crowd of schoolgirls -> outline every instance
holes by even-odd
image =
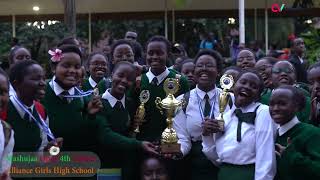
[[[8,73],[0,69],[0,110],[1,114],[0,133],[0,165],[1,179],[10,179],[10,162],[3,160],[14,152],[46,152],[53,146],[60,147],[61,151],[91,151],[96,153],[101,161],[101,168],[121,168],[122,179],[130,180],[139,179],[180,180],[184,179],[215,180],[283,180],[320,179],[320,61],[307,68],[298,48],[304,48],[299,38],[293,41],[292,55],[297,56],[301,62],[299,71],[306,71],[306,80],[298,80],[297,65],[289,61],[283,61],[270,57],[256,59],[254,53],[249,49],[241,50],[237,56],[236,66],[225,67],[223,58],[215,50],[203,49],[193,58],[186,57],[186,53],[178,57],[180,62],[171,67],[167,67],[172,48],[170,42],[163,36],[152,36],[145,46],[145,64],[138,64],[135,58],[135,50],[131,41],[122,39],[113,43],[110,59],[101,53],[94,53],[89,56],[86,64],[83,63],[82,53],[76,43],[64,41],[49,51],[52,78],[46,81],[44,69],[36,61],[31,59],[30,51],[21,46],[12,47],[9,58],[10,68]],[[176,159],[170,154],[163,155],[159,151],[159,143],[163,130],[167,127],[166,118],[157,108],[155,102],[156,97],[165,98],[164,81],[168,78],[176,78],[179,82],[179,91],[174,95],[178,100],[185,99],[187,103],[176,114],[173,126],[177,133],[178,141],[181,146],[181,159]],[[218,79],[224,74],[230,74],[236,82],[230,91],[230,99],[224,114],[224,131],[221,131],[216,118],[219,114],[219,97],[222,92]],[[149,94],[148,100],[145,104],[145,113],[144,122],[137,122],[136,110],[140,104],[139,96],[142,91]],[[138,125],[141,132],[134,133]]]

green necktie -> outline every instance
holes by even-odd
[[[209,117],[210,115],[211,106],[209,101],[209,97],[207,93],[204,97],[205,101],[204,116],[205,117]]]
[[[255,111],[253,112],[244,113],[240,110],[242,109],[237,108],[235,111],[235,114],[238,118],[237,135],[237,141],[240,142],[241,142],[241,128],[242,122],[248,123],[250,124],[254,124],[256,116],[256,109],[257,110],[259,106],[255,109]]]

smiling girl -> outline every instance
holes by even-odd
[[[273,87],[274,89],[282,85],[290,85],[299,89],[303,92],[304,92],[306,98],[306,102],[305,106],[302,110],[297,112],[297,116],[300,121],[308,123],[310,122],[309,119],[311,106],[310,108],[311,101],[310,98],[310,93],[301,88],[295,86],[296,82],[296,72],[293,65],[288,61],[280,61],[276,63],[275,63],[272,68],[272,77],[271,75]],[[261,103],[266,104],[268,105],[270,100],[271,92],[273,91],[269,91],[265,93],[264,93],[261,98]]]
[[[217,179],[218,167],[209,160],[202,152],[202,135],[209,136],[207,135],[212,135],[211,126],[219,126],[215,119],[219,114],[219,95],[223,91],[215,86],[216,79],[218,74],[221,70],[223,60],[220,54],[212,50],[207,49],[199,51],[195,59],[195,67],[194,72],[195,78],[198,82],[195,88],[185,94],[178,97],[177,99],[180,100],[184,97],[187,102],[187,106],[184,109],[179,111],[175,118],[174,125],[179,141],[178,141],[181,145],[181,152],[184,157],[188,156],[188,161],[187,162],[190,167],[190,178],[195,180],[196,179],[207,180],[211,179],[213,180]],[[207,129],[203,129],[205,128],[207,123]]]
[[[244,69],[249,69],[254,67],[256,62],[255,56],[253,52],[251,50],[247,49],[244,49],[240,51],[237,57],[236,65],[241,68]]]
[[[262,104],[258,102],[261,93],[263,89],[263,80],[257,72],[249,70],[251,71],[245,71],[240,74],[235,84],[234,89],[235,102],[233,108],[224,114],[225,124],[225,129],[224,133],[216,133],[213,135],[203,137],[203,151],[208,158],[215,160],[221,163],[218,175],[218,180],[231,180],[235,179],[240,180],[246,180],[253,179],[257,180],[264,179],[266,180],[273,179],[275,172],[274,136],[273,123],[269,113],[268,106]],[[213,131],[218,132],[216,126]]]
[[[295,180],[308,179],[313,180],[320,179],[320,145],[319,141],[320,135],[320,130],[314,126],[300,122],[295,114],[303,108],[305,104],[305,98],[302,92],[296,88],[288,85],[284,85],[274,90],[271,97],[270,104],[270,113],[275,123],[279,125],[276,141],[277,167],[277,175],[276,180]]]
[[[14,151],[33,152],[39,151],[43,151],[50,141],[54,142],[55,140],[52,134],[48,133],[48,125],[49,117],[44,117],[37,107],[37,103],[36,100],[44,97],[45,91],[45,83],[44,79],[45,77],[44,72],[41,66],[36,62],[32,60],[28,61],[22,61],[16,64],[11,68],[10,73],[10,80],[12,84],[16,91],[16,95],[11,96],[8,108],[8,115],[7,120],[12,126],[15,132],[15,144]]]
[[[108,62],[103,54],[99,53],[92,53],[88,58],[88,62],[87,60],[90,76],[90,77],[86,79],[85,80],[83,84],[82,89],[85,91],[91,90],[95,88],[96,88],[100,81],[106,81],[105,78],[105,77],[108,72]]]
[[[102,162],[102,168],[122,168],[122,178],[130,180],[133,178],[135,172],[134,163],[136,163],[136,157],[138,152],[147,152],[156,154],[154,145],[145,141],[139,141],[133,138],[129,138],[129,133],[132,132],[131,125],[134,114],[136,109],[135,105],[131,98],[127,97],[125,93],[133,84],[136,77],[131,75],[136,71],[134,65],[128,62],[118,62],[113,70],[112,79],[112,87],[105,92],[102,96],[103,110],[96,115],[96,121],[98,121],[102,124],[107,124],[114,135],[113,138],[104,139],[109,142],[110,146],[101,145],[99,155]],[[100,124],[99,133],[104,134],[105,131]],[[104,137],[106,136],[100,135],[98,137]]]
[[[89,94],[85,94],[76,87],[79,81],[81,72],[81,53],[78,47],[73,45],[64,45],[54,51],[50,52],[52,56],[51,63],[54,74],[52,80],[47,83],[45,91],[45,96],[43,100],[43,103],[50,119],[50,127],[55,135],[59,136],[64,138],[63,146],[62,150],[73,151],[90,150],[97,144],[95,135],[90,128],[91,121],[86,119],[86,114],[90,111],[91,107],[98,107],[91,113],[95,113],[100,105],[98,99],[93,98],[93,100],[89,102],[87,95]]]
[[[163,132],[167,125],[166,121],[166,117],[160,113],[159,109],[157,109],[155,102],[156,97],[160,97],[162,99],[166,97],[163,84],[167,78],[177,78],[179,81],[179,91],[174,95],[177,96],[186,92],[189,90],[188,80],[185,77],[178,74],[173,70],[169,70],[166,65],[171,48],[169,41],[165,37],[161,36],[154,36],[150,38],[147,44],[147,58],[146,56],[147,63],[150,67],[149,71],[141,76],[141,83],[139,89],[138,96],[142,90],[148,91],[150,95],[149,101],[145,104],[146,111],[145,120],[147,121],[140,126],[140,132],[137,136],[137,139],[142,140],[155,141],[159,141]],[[138,98],[136,98],[138,103],[140,103]]]

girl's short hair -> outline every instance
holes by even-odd
[[[104,57],[107,61],[108,64],[108,59],[103,53],[99,52],[93,52],[95,53],[91,53],[88,57],[86,64],[86,67],[89,67],[90,63],[92,59],[95,55],[100,55]]]
[[[111,58],[113,58],[114,52],[117,46],[125,44],[129,46],[130,46],[130,47],[135,55],[135,51],[133,50],[135,50],[131,42],[127,40],[123,39],[119,39],[121,40],[117,40],[112,44],[111,49]]]
[[[171,52],[171,44],[168,39],[163,36],[157,35],[152,37],[151,37],[146,44],[146,51],[148,46],[151,42],[155,42],[159,41],[157,42],[163,42],[166,46],[167,54],[168,56]]]
[[[26,48],[22,46],[13,46],[15,47],[11,48],[8,58],[9,62],[9,64],[13,64],[13,59],[16,52],[20,49],[26,49],[30,54],[30,51]]]
[[[76,42],[76,38],[72,37],[67,37],[63,39],[57,46],[59,48],[64,45],[73,45],[78,46]]]
[[[217,68],[217,69],[219,73],[222,69],[223,59],[220,53],[214,50],[208,49],[204,49],[200,50],[197,54],[194,59],[194,63],[196,64],[199,58],[200,57],[204,55],[208,55],[212,57],[216,60]]]
[[[285,89],[291,91],[293,95],[292,99],[296,104],[298,108],[298,111],[302,111],[304,109],[306,102],[306,98],[303,93],[299,88],[289,85],[283,85],[281,86],[280,86],[276,89]]]
[[[179,72],[181,72],[183,65],[187,63],[193,63],[194,65],[194,60],[190,58],[186,57],[181,57],[183,60],[179,66],[178,69]]]
[[[255,54],[252,49],[246,48],[242,49],[241,49],[238,54],[237,57],[242,51],[246,51],[244,50],[251,52],[253,55],[254,59],[256,59]]]
[[[315,64],[311,65],[308,69],[309,72],[311,69],[318,68],[320,67],[320,62],[316,62]]]
[[[155,155],[148,154],[147,156],[146,154],[143,158],[142,163],[140,167],[141,176],[142,176],[143,169],[145,164],[147,160],[152,159],[156,159],[160,164],[162,166],[165,168],[165,172],[168,176],[169,171],[167,167],[166,166],[165,160]],[[143,177],[139,178],[141,179]]]
[[[293,71],[296,77],[297,77],[297,72],[293,64],[289,61],[277,61],[275,64],[274,63],[272,68],[274,68],[274,66],[280,63],[286,63],[293,68]],[[271,74],[273,74],[272,72]]]
[[[250,68],[248,69],[242,70],[238,76],[236,81],[238,81],[244,74],[249,73],[255,74],[258,77],[259,81],[259,95],[263,92],[264,88],[264,83],[263,79],[260,74],[256,69]]]
[[[237,66],[230,66],[226,68],[222,71],[222,75],[223,75],[229,70],[233,70],[238,72],[240,74],[236,77],[233,78],[235,78],[234,81],[236,81],[243,70],[243,69]]]
[[[117,63],[114,67],[112,72],[114,73],[120,66],[125,65],[129,66],[130,67],[135,71],[136,70],[135,65],[129,62],[125,61],[121,61]]]
[[[267,57],[263,57],[258,60],[258,61],[266,59],[264,60],[267,60],[268,63],[272,65],[273,65],[279,61],[279,59],[272,57],[271,57],[265,56]]]
[[[29,61],[22,61],[18,62],[12,66],[9,73],[9,78],[12,85],[14,81],[22,81],[24,77],[27,73],[27,68],[35,64],[39,65],[36,61],[32,60],[27,60]]]
[[[64,53],[74,53],[79,55],[81,60],[81,61],[82,64],[82,59],[81,59],[82,55],[82,54],[79,48],[75,45],[67,44],[63,44],[65,45],[60,46],[58,49],[62,51],[62,55]],[[61,61],[57,62],[50,61],[53,66],[54,64],[54,66],[58,64]]]

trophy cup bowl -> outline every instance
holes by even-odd
[[[180,107],[184,105],[184,100],[177,100],[174,96],[174,94],[178,91],[179,87],[179,81],[176,79],[172,78],[168,78],[164,83],[164,89],[167,94],[167,97],[161,100],[161,98],[157,97],[155,101],[157,107],[160,111],[160,112],[166,116],[167,128],[163,131],[162,135],[161,140],[160,150],[162,154],[178,154],[181,152],[180,148],[180,144],[178,144],[178,138],[176,132],[173,128],[172,126],[174,119],[174,117],[176,113],[179,108]]]
[[[224,132],[224,123],[223,114],[230,99],[230,97],[229,90],[233,87],[234,83],[233,77],[230,75],[225,74],[221,77],[220,82],[220,84],[223,89],[222,93],[220,93],[219,98],[219,114],[217,118],[216,119],[218,122],[220,131],[223,132]]]

